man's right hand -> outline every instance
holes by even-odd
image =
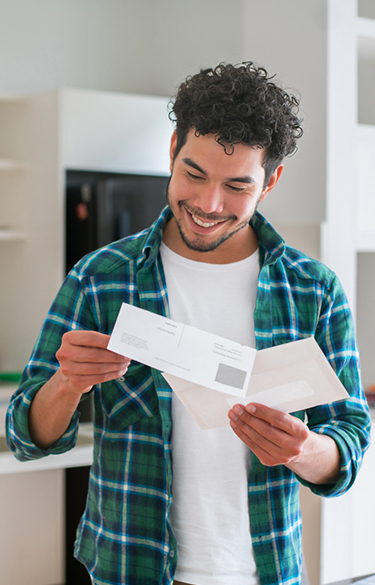
[[[63,335],[60,348],[56,354],[60,367],[54,375],[40,389],[35,396],[30,407],[29,420],[30,435],[33,441],[38,447],[46,449],[60,438],[66,430],[83,394],[89,392],[93,385],[108,381],[124,375],[129,365],[131,360],[106,349],[111,336],[92,331],[75,330]]]
[[[61,346],[56,355],[60,365],[61,377],[68,388],[80,394],[85,393],[90,391],[93,385],[111,380],[124,375],[130,363],[130,359],[117,354],[107,349],[110,336],[92,331],[77,330],[65,333],[62,338]]]

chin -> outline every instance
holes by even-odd
[[[216,237],[217,238],[206,241],[205,240],[204,236],[193,235],[189,238],[179,223],[176,219],[177,226],[181,237],[185,245],[191,250],[198,252],[210,252],[215,250],[242,229],[248,225],[248,222],[242,225],[230,232],[225,232]]]

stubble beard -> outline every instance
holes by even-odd
[[[196,239],[188,238],[182,226],[182,221],[177,218],[170,201],[170,196],[169,185],[168,183],[167,196],[167,201],[170,207],[180,235],[183,242],[190,250],[203,253],[213,251],[230,238],[236,234],[242,229],[249,225],[251,218],[241,224],[233,231],[223,233],[215,240],[208,242],[203,242],[204,236],[203,234],[202,237],[196,236]],[[190,209],[183,199],[177,203],[179,209],[181,213],[186,213],[185,209],[190,211],[187,212],[194,212],[195,211]],[[201,219],[207,219],[207,221],[215,221],[219,219],[218,215],[211,214],[213,215]],[[226,219],[236,219],[235,215]],[[197,213],[197,215],[202,216],[202,213]]]

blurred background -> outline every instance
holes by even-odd
[[[252,61],[265,67],[284,87],[300,98],[305,133],[297,153],[286,161],[283,178],[260,209],[290,244],[327,263],[343,282],[355,319],[362,362],[363,380],[370,399],[375,380],[374,339],[375,239],[375,196],[372,173],[375,156],[375,4],[374,0],[105,0],[0,0],[0,382],[0,409],[2,417],[19,372],[23,369],[46,313],[69,267],[84,253],[115,238],[147,226],[164,204],[164,192],[168,174],[168,146],[173,128],[167,117],[167,102],[187,75],[222,62]],[[8,455],[0,428],[0,581],[1,585],[72,585],[85,582],[69,564],[73,534],[83,503],[73,510],[79,485],[85,487],[91,454],[90,416],[86,412],[87,430],[75,452],[64,458],[19,464]],[[356,486],[345,496],[334,501],[323,501],[301,489],[304,520],[304,547],[311,585],[323,584],[375,571],[372,549],[375,533],[375,514],[369,504],[375,473],[375,455],[370,451]]]

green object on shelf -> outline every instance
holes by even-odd
[[[0,383],[3,382],[10,382],[17,383],[19,382],[21,377],[21,373],[19,372],[0,372]]]

